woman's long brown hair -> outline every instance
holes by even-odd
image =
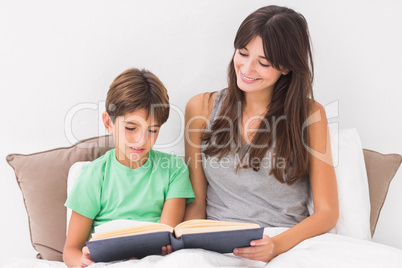
[[[303,129],[303,124],[307,120],[313,100],[312,84],[314,72],[308,27],[305,18],[300,14],[286,7],[268,6],[259,9],[245,19],[238,30],[234,43],[235,50],[243,48],[256,36],[262,37],[265,56],[273,67],[279,70],[282,68],[290,70],[288,74],[280,77],[275,85],[272,98],[265,115],[259,126],[260,132],[256,132],[246,153],[241,154],[242,163],[237,168],[251,168],[258,171],[263,160],[269,149],[272,149],[271,169],[270,174],[283,183],[292,184],[308,174],[309,162],[308,150],[305,146],[309,146],[309,135],[307,127]],[[206,143],[205,156],[217,155],[219,160],[233,150],[239,154],[241,143],[241,130],[242,108],[244,104],[244,93],[237,85],[237,80],[233,60],[233,56],[228,69],[228,93],[223,102],[223,108],[209,130],[204,133],[201,139]],[[227,129],[232,131],[221,131]]]

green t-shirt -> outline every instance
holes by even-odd
[[[65,205],[74,211],[84,216],[94,220],[94,227],[109,221],[119,219],[128,219],[140,221],[159,222],[165,201],[172,198],[187,198],[187,202],[194,200],[194,195],[189,178],[188,168],[182,159],[176,156],[152,150],[149,153],[148,159],[144,165],[136,169],[132,169],[121,164],[116,158],[114,148],[102,156],[95,160],[85,167],[81,174],[77,179],[66,201]]]

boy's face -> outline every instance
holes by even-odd
[[[105,114],[103,118],[104,123],[110,134],[114,136],[116,151],[116,159],[122,164],[133,169],[140,167],[147,161],[149,152],[152,148],[158,136],[160,128],[160,125],[149,116],[147,117],[147,112],[144,108],[130,113],[128,113],[123,116],[117,116],[114,125],[105,111]]]

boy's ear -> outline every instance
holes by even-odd
[[[102,118],[105,128],[108,130],[109,134],[113,135],[114,133],[114,125],[112,120],[107,112],[106,111],[102,113]]]

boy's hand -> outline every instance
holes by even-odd
[[[240,256],[248,259],[261,261],[268,262],[274,257],[274,244],[270,237],[266,235],[264,235],[262,239],[251,241],[251,247],[239,248],[234,249],[233,254],[234,252],[234,255]]]
[[[169,254],[173,252],[173,249],[171,245],[166,245],[168,246],[163,246],[162,249],[162,254],[160,255],[164,256]]]
[[[80,267],[83,268],[88,266],[94,263],[91,258],[88,247],[86,245],[84,248],[83,246],[82,253],[83,253],[80,262]]]

